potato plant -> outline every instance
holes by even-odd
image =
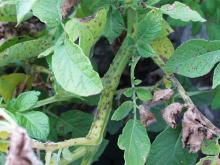
[[[0,138],[1,164],[14,165],[61,165],[74,164],[89,165],[98,161],[109,143],[108,135],[118,134],[117,147],[124,152],[124,164],[129,165],[202,165],[206,164],[215,165],[220,164],[219,154],[220,148],[218,141],[220,134],[220,130],[200,111],[200,107],[191,97],[208,93],[205,97],[209,98],[214,93],[212,104],[213,109],[219,109],[220,60],[219,13],[218,0],[200,1],[186,0],[180,1],[164,0],[34,0],[0,0],[0,19],[3,30],[0,46]],[[142,78],[137,78],[135,70],[139,62],[146,59],[151,59],[157,66],[162,74],[161,79],[152,85],[143,85]],[[193,39],[174,47],[170,37],[177,27],[191,25],[193,34],[199,33],[203,26],[206,26],[209,40],[201,39]],[[97,45],[104,38],[115,54],[104,75],[101,74],[94,56]],[[196,90],[186,92],[182,79],[200,77],[207,74],[213,70],[212,85],[207,91]],[[129,86],[120,88],[122,74],[126,71],[129,75]]]

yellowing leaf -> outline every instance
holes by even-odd
[[[1,131],[0,134],[0,139],[5,140],[9,138],[9,133],[6,131]]]
[[[174,48],[172,42],[166,37],[162,38],[160,38],[153,41],[152,40],[151,46],[152,44],[152,47],[157,54],[163,59],[164,59],[164,61],[168,60],[172,55],[174,51]]]
[[[12,98],[14,93],[16,92],[16,88],[20,85],[22,84],[26,85],[27,88],[30,88],[32,83],[32,78],[28,75],[26,75],[22,73],[11,73],[13,74],[5,75],[1,76],[0,79],[0,94],[3,98],[4,100],[8,100]]]

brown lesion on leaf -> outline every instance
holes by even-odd
[[[210,139],[215,135],[219,135],[220,134],[220,130],[216,127],[204,116],[201,113],[197,108],[193,106],[189,106],[187,111],[184,114],[182,122],[182,137],[183,147],[189,148],[190,152],[197,152],[200,150],[202,143],[205,138]]]
[[[182,110],[184,106],[181,104],[176,102],[174,103],[173,103],[169,105],[164,109],[163,113],[163,117],[166,122],[170,127],[175,128],[176,128],[177,125],[176,120],[179,114]]]
[[[147,127],[152,124],[156,122],[156,119],[153,113],[149,110],[147,105],[141,105],[139,109],[140,119],[141,123],[146,127]]]
[[[153,96],[152,103],[161,102],[162,101],[166,101],[170,99],[173,95],[174,93],[172,89],[168,88],[168,89],[159,90],[155,91]]]

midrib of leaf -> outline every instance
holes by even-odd
[[[132,137],[129,142],[129,154],[130,156],[130,152],[131,146],[130,148],[132,141],[133,137],[133,133],[136,121],[136,117],[135,119],[134,117],[133,122],[131,135]]]
[[[77,71],[78,70],[81,74],[81,78],[82,76],[82,75],[88,79],[87,83],[91,83],[92,81],[92,84],[96,86],[96,84],[94,84],[92,80],[93,80],[93,79],[89,77],[84,73],[80,67],[75,67]],[[65,49],[65,50],[67,53],[68,58],[70,59],[70,63],[75,65],[75,63],[73,63],[73,61],[71,57],[72,55],[71,51],[69,49]],[[77,87],[78,87],[80,83],[84,85],[85,83],[78,82]],[[82,51],[83,50],[80,50],[81,54],[86,57]],[[75,78],[71,78],[72,80]],[[70,69],[71,73],[73,72],[71,71]],[[78,62],[77,64],[79,64]],[[92,67],[91,69],[93,69]],[[72,75],[74,74],[70,74]]]

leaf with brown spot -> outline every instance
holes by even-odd
[[[171,104],[164,109],[163,113],[163,117],[166,122],[170,127],[175,128],[176,128],[176,120],[178,116],[178,115],[181,111],[183,107],[183,105],[179,103],[173,103]]]
[[[140,120],[142,124],[146,127],[147,127],[153,123],[156,122],[156,119],[153,113],[151,112],[150,111],[147,107],[148,106],[142,105],[141,105],[139,110],[140,116]]]
[[[154,94],[152,101],[152,102],[156,103],[155,102],[165,101],[168,100],[172,97],[173,93],[173,90],[169,88],[170,89],[166,89],[155,91]]]
[[[183,120],[182,121],[183,133],[182,138],[183,146],[189,148],[191,152],[196,152],[200,150],[202,143],[205,138],[210,139],[214,136],[212,135],[219,135],[219,129],[212,124],[206,117],[202,115],[196,107],[189,107],[189,109],[184,114]]]

